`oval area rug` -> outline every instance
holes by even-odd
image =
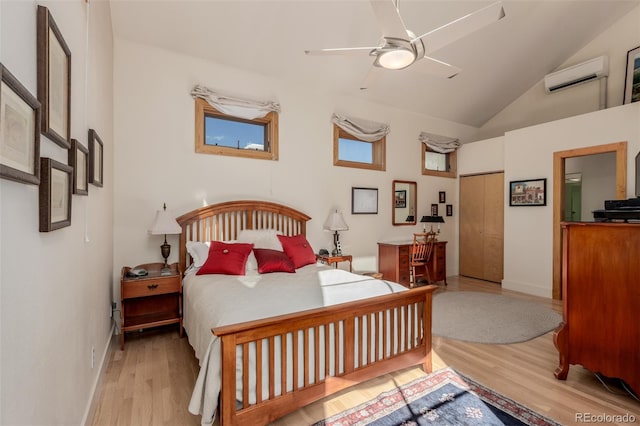
[[[448,338],[476,343],[499,344],[517,343],[527,341],[544,334],[556,328],[562,320],[562,316],[551,309],[533,302],[507,296],[475,292],[453,292],[436,293],[433,300],[433,319],[432,330],[433,334]]]

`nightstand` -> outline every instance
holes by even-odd
[[[179,331],[181,338],[183,333],[182,320],[182,290],[181,273],[176,262],[170,266],[171,270],[169,275],[162,275],[161,270],[164,265],[163,263],[150,263],[136,266],[135,268],[123,267],[121,271],[121,315],[122,325],[120,342],[122,351],[124,347],[125,333],[175,323],[179,324]],[[139,277],[128,277],[127,272],[132,269],[144,269],[148,270],[148,275]]]
[[[349,261],[349,271],[352,272],[352,255],[324,255],[316,254],[316,259],[328,265],[335,264],[336,269],[339,262],[344,262]]]

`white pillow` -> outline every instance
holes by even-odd
[[[241,230],[238,236],[237,242],[254,244],[254,248],[277,250],[278,251],[283,251],[282,245],[277,237],[277,235],[282,233],[275,230],[267,229],[261,230]]]
[[[203,265],[208,257],[210,242],[200,242],[188,241],[186,244],[186,248],[193,260],[193,265],[198,268]],[[245,272],[258,270],[257,260],[252,250],[248,257],[245,268]],[[233,240],[235,241],[228,241],[225,243],[235,243],[240,241]]]

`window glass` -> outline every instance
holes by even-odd
[[[205,145],[221,146],[239,149],[248,149],[264,151],[265,147],[265,137],[266,125],[262,123],[258,124],[236,120],[207,116],[205,118]]]
[[[345,131],[334,124],[334,165],[346,167],[361,168],[384,171],[385,170],[386,136],[377,141],[369,142],[361,140]]]
[[[425,175],[445,177],[456,178],[457,176],[457,150],[444,154],[433,151],[427,148],[425,144],[421,143],[422,159],[422,174]]]
[[[447,171],[448,167],[447,160],[447,154],[438,153],[433,151],[427,150],[425,154],[425,168],[429,170],[440,171]]]
[[[339,159],[345,161],[350,161],[371,164],[373,163],[373,147],[372,143],[344,138],[339,138]]]

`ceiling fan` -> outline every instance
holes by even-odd
[[[406,28],[398,10],[397,0],[369,0],[382,32],[382,38],[378,46],[370,47],[336,48],[304,51],[308,55],[338,55],[367,54],[376,58],[361,88],[366,89],[375,79],[382,69],[399,70],[404,69],[414,64],[419,64],[424,71],[433,74],[451,78],[461,72],[459,68],[427,56],[433,52],[506,16],[500,1],[499,1],[418,36]]]

